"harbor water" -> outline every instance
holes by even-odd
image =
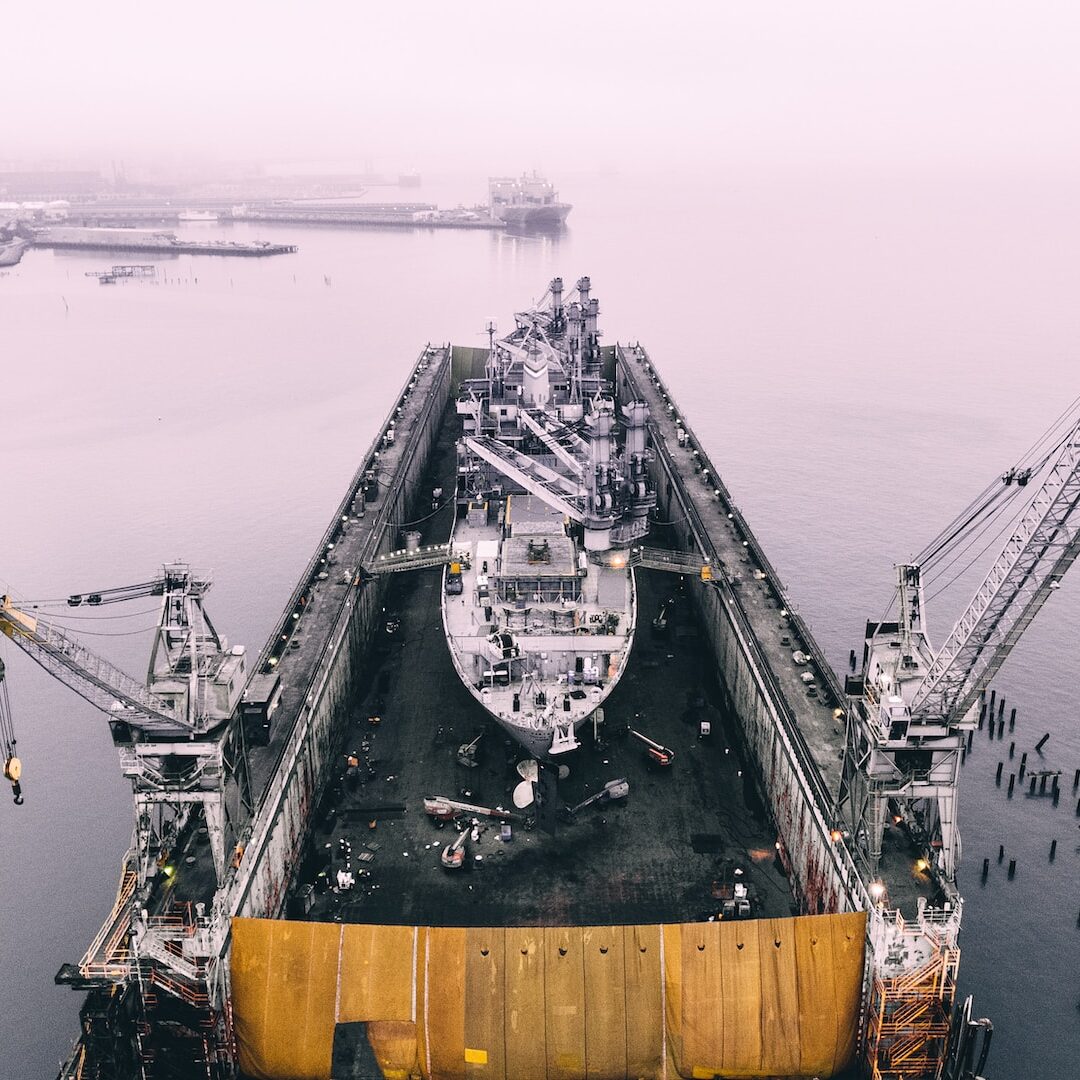
[[[39,601],[146,580],[162,562],[180,559],[215,572],[207,607],[220,632],[257,653],[418,350],[427,341],[482,345],[489,316],[508,330],[511,312],[540,297],[552,276],[591,275],[606,341],[643,342],[841,675],[868,619],[884,614],[897,563],[911,557],[1034,441],[1080,392],[1080,311],[1074,297],[1079,216],[1071,178],[787,175],[560,176],[561,195],[574,205],[567,230],[551,234],[239,225],[178,229],[179,234],[299,244],[299,253],[266,259],[156,258],[157,278],[101,286],[89,276],[127,258],[35,250],[0,275],[0,437],[4,525],[0,533],[0,591]],[[1024,636],[993,685],[1018,717],[1001,741],[975,731],[959,794],[965,905],[960,986],[996,1024],[990,1075],[1044,1080],[1073,1075],[1080,1042],[1080,820],[1072,777],[1080,765],[1080,571],[1073,571]],[[61,962],[78,961],[111,905],[132,823],[130,801],[103,716],[2,642],[23,766],[25,806],[0,803],[0,1044],[14,1076],[51,1077],[77,1031],[80,996],[52,983]],[[157,610],[147,601],[130,613],[53,610],[95,650],[137,675],[146,665]],[[929,633],[939,643],[976,588],[992,549],[937,595],[928,590]],[[1061,801],[1005,790],[1023,752],[1042,769],[1061,769]],[[432,182],[421,197],[443,205],[475,200],[483,175]]]

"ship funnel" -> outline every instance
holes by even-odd
[[[563,317],[563,282],[561,277],[556,277],[551,281],[550,288],[552,303],[552,315],[556,328],[561,328]]]

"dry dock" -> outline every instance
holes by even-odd
[[[448,510],[432,510],[432,488],[452,489],[455,384],[483,369],[483,349],[426,348],[411,371],[255,664],[246,754],[227,753],[230,864],[217,881],[203,823],[193,814],[161,874],[141,888],[126,874],[113,912],[83,961],[62,971],[62,980],[89,990],[80,1046],[62,1076],[81,1075],[89,1055],[110,1060],[115,1075],[209,1075],[375,1077],[784,1076],[862,1075],[899,1080],[934,1072],[944,1053],[958,961],[959,898],[938,895],[918,873],[903,834],[890,830],[882,882],[870,882],[835,825],[846,702],[825,659],[643,348],[604,349],[619,400],[649,403],[663,544],[702,573],[660,573],[658,555],[637,570],[642,620],[627,673],[607,704],[601,744],[582,749],[559,793],[573,803],[617,776],[631,783],[626,804],[591,807],[552,836],[513,822],[508,836],[485,820],[471,843],[471,870],[449,879],[438,858],[452,834],[423,816],[422,796],[435,793],[507,807],[519,754],[486,723],[450,665],[438,612],[440,570],[371,576],[380,555],[401,547],[403,530],[419,526],[428,545],[449,534]],[[651,772],[625,732],[631,723],[677,751],[671,771]],[[753,902],[744,918],[718,918],[736,880]],[[458,765],[457,748],[483,732],[479,767]],[[670,612],[666,635],[651,636],[649,622],[662,606]],[[340,889],[337,871],[347,867],[356,881]]]

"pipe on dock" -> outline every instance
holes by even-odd
[[[1046,732],[1042,737],[1035,746],[1035,750],[1041,754],[1043,748],[1050,737],[1050,733]]]
[[[1017,710],[1014,706],[1010,711],[1009,726],[1009,730],[1013,731],[1015,727],[1016,715]]]
[[[1057,845],[1057,841],[1055,838],[1051,843],[1049,855],[1049,861],[1051,862],[1055,861]]]
[[[997,784],[1000,786],[1002,776],[1003,766],[1003,762],[999,761],[997,765],[996,774],[995,779]]]
[[[1008,872],[1008,879],[1011,880],[1015,877],[1016,869],[1016,860],[1012,859],[1009,863]]]
[[[1016,773],[1010,773],[1008,789],[1008,796],[1011,798],[1013,794],[1016,777]]]

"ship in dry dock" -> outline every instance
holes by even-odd
[[[958,761],[990,679],[1080,551],[1080,419],[1066,415],[1044,455],[1002,474],[1000,500],[1018,500],[1012,533],[978,593],[939,647],[927,638],[921,564],[898,568],[896,619],[867,624],[863,669],[841,684],[648,353],[640,344],[600,345],[590,284],[584,277],[564,304],[561,285],[490,348],[423,348],[244,682],[245,653],[214,632],[202,605],[210,577],[177,564],[139,585],[72,595],[66,604],[87,609],[140,597],[163,597],[160,640],[147,682],[126,676],[37,609],[3,598],[0,631],[105,714],[136,804],[136,826],[113,907],[85,955],[56,978],[86,993],[80,1039],[61,1077],[398,1078],[865,1076],[877,1080],[964,1080],[983,1069],[976,1042],[987,1029],[956,996],[963,900],[956,885]],[[515,726],[513,698],[538,711],[536,667],[478,668],[528,653],[529,624],[502,636],[510,620],[589,611],[572,591],[605,567],[625,571],[597,606],[622,630],[628,586],[647,627],[614,679],[580,650],[551,672],[558,715],[567,697],[591,711],[549,769],[558,730],[534,743]],[[465,665],[449,612],[456,597],[484,617],[474,638],[512,651]],[[2,715],[6,776],[33,799],[32,773],[14,755],[12,718]],[[590,435],[589,417],[621,424],[614,444]],[[495,685],[510,702],[510,720],[492,724]],[[944,532],[965,544],[971,513]]]
[[[575,731],[600,707],[623,673],[633,641],[637,610],[629,547],[645,538],[656,497],[648,479],[647,407],[631,402],[617,417],[612,385],[602,374],[597,327],[598,303],[584,277],[564,302],[562,279],[555,278],[538,308],[515,315],[515,331],[497,342],[490,326],[491,345],[483,377],[461,381],[456,407],[462,423],[456,482],[457,513],[451,543],[455,558],[445,572],[443,615],[448,644],[461,679],[484,708],[538,759],[565,755],[579,746]]]

